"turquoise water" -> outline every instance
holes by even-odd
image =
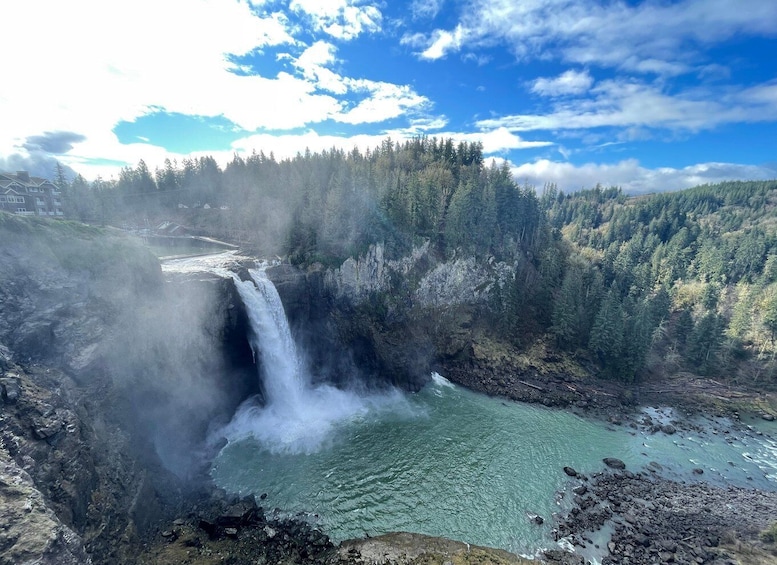
[[[503,548],[520,554],[533,554],[538,548],[551,546],[551,515],[565,504],[555,494],[571,481],[561,470],[566,464],[586,474],[602,470],[602,457],[619,457],[634,471],[651,461],[660,461],[666,474],[683,480],[695,480],[690,470],[696,466],[706,469],[703,479],[736,484],[777,488],[777,447],[770,439],[753,434],[737,438],[725,420],[702,422],[719,433],[655,435],[583,419],[567,412],[505,401],[476,394],[437,378],[418,394],[410,395],[337,424],[315,453],[292,454],[274,452],[253,439],[243,439],[229,444],[218,457],[211,472],[217,484],[232,492],[268,496],[261,504],[290,513],[305,512],[336,540],[395,531],[410,531]],[[529,519],[535,513],[546,518],[540,527]],[[671,413],[653,413],[653,417],[672,418]]]

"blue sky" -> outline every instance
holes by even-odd
[[[621,186],[631,192],[670,190],[720,180],[777,178],[777,8],[775,0],[610,1],[606,0],[383,0],[113,0],[29,0],[1,3],[0,19],[15,22],[0,37],[0,168],[13,168],[57,159],[91,179],[116,177],[121,166],[144,159],[152,169],[169,159],[208,154],[225,163],[235,154],[261,150],[283,159],[305,149],[376,147],[387,135],[397,141],[417,134],[483,142],[487,155],[509,161],[517,180],[539,186],[552,181],[567,191],[601,184]]]

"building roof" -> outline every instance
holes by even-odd
[[[39,177],[30,176],[24,171],[20,171],[15,173],[0,172],[0,188],[5,188],[15,186],[23,190],[29,188],[35,188],[40,187],[43,185],[51,185],[51,187],[56,189],[57,187],[52,181]]]

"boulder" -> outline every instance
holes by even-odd
[[[625,464],[622,460],[615,458],[611,457],[607,457],[602,460],[606,466],[610,467],[610,468],[622,470],[626,468]]]
[[[21,394],[21,390],[19,378],[14,376],[11,376],[0,379],[0,393],[2,394],[2,398],[5,403],[12,404],[16,403]]]
[[[577,472],[574,468],[567,466],[566,465],[563,469],[564,473],[571,477],[577,477],[578,473]]]

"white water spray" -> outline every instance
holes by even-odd
[[[266,394],[266,405],[260,406],[253,400],[246,401],[239,409],[224,431],[227,438],[232,441],[251,436],[272,452],[293,453],[309,453],[318,450],[330,436],[337,425],[366,415],[370,410],[405,403],[402,395],[396,391],[382,395],[358,395],[354,392],[341,390],[328,385],[313,386],[295,345],[280,298],[274,286],[262,270],[249,270],[253,280],[242,281],[235,274],[231,273],[247,311],[252,331],[251,344],[255,354],[261,352],[262,380]]]
[[[252,280],[242,281],[234,274],[235,284],[246,308],[253,334],[251,344],[255,355],[260,352],[263,356],[263,381],[266,391],[268,404],[283,406],[293,412],[299,411],[306,385],[303,379],[301,363],[286,318],[282,303],[275,287],[262,271],[250,270]]]

